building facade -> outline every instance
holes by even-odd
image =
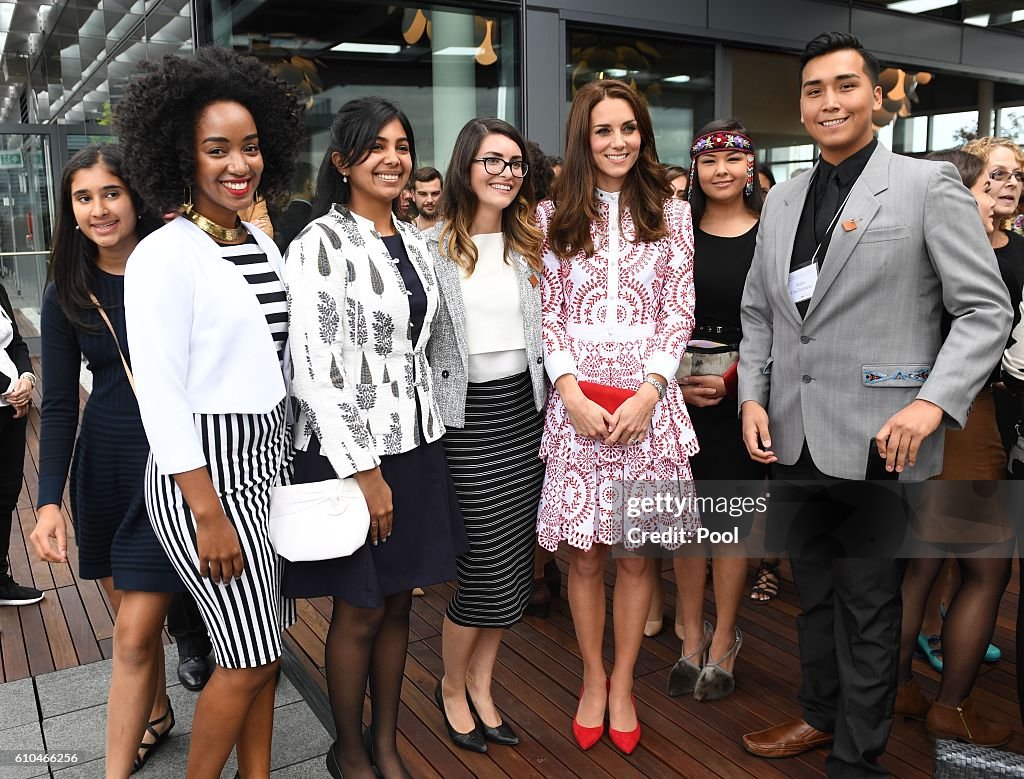
[[[880,138],[896,151],[915,154],[958,145],[967,135],[996,133],[1024,139],[1024,3],[995,0],[732,0],[728,4],[696,0],[488,0],[439,3],[378,0],[19,0],[0,7],[0,276],[30,318],[42,291],[56,183],[64,159],[84,144],[111,136],[111,111],[137,62],[213,42],[255,55],[300,89],[306,102],[308,135],[302,155],[316,167],[323,153],[331,117],[346,100],[359,95],[382,94],[400,101],[414,125],[419,163],[445,169],[456,134],[467,119],[487,114],[513,122],[550,154],[560,154],[565,116],[574,91],[591,79],[620,78],[635,84],[651,106],[661,160],[686,166],[693,131],[714,117],[737,116],[749,129],[779,180],[813,163],[815,152],[797,118],[797,54],[809,38],[824,30],[852,31],[883,61],[885,102],[876,119]]]

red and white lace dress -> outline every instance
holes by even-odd
[[[647,512],[627,519],[627,500],[638,488],[687,496],[693,484],[688,458],[699,448],[675,373],[694,325],[693,236],[689,205],[681,200],[667,200],[664,208],[669,235],[656,242],[632,243],[633,225],[628,209],[619,214],[618,194],[597,190],[599,217],[591,227],[595,255],[561,260],[552,252],[546,235],[555,209],[549,200],[538,205],[538,221],[544,234],[542,295],[545,366],[552,381],[570,372],[580,380],[637,390],[647,374],[657,373],[669,380],[666,397],[656,405],[649,434],[639,444],[610,445],[576,434],[557,390],[550,389],[540,455],[547,465],[537,524],[539,544],[553,552],[562,541],[587,550],[595,543],[624,544],[628,550],[639,547],[640,534],[624,532],[624,526],[670,536],[659,545],[673,550],[682,543],[681,533],[694,533],[700,524],[695,512]]]

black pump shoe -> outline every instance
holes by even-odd
[[[476,726],[470,731],[466,733],[460,733],[453,728],[446,714],[442,692],[442,683],[438,681],[435,691],[435,701],[441,711],[449,738],[457,746],[463,749],[480,753],[487,753],[487,747],[480,729]]]
[[[339,765],[335,753],[336,742],[333,742],[329,748],[326,755],[326,768],[329,774],[336,779],[344,779],[344,778]]]
[[[471,713],[479,722],[480,729],[483,735],[485,740],[490,741],[495,744],[512,746],[520,744],[517,736],[509,725],[503,721],[497,727],[489,727],[480,717],[470,696],[467,689],[467,700]]]

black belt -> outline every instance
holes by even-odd
[[[741,339],[741,333],[740,329],[729,326],[713,325],[697,323],[690,338],[722,341],[723,340],[733,343],[738,343]],[[721,336],[727,336],[724,340]]]

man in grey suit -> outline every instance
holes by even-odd
[[[943,427],[962,427],[971,404],[1003,348],[1011,322],[1008,296],[970,194],[952,166],[894,155],[874,140],[871,117],[881,104],[878,62],[852,34],[823,33],[808,44],[801,58],[800,119],[822,153],[815,171],[773,187],[763,209],[756,250],[743,295],[739,390],[744,441],[753,460],[771,464],[774,479],[818,485],[796,512],[801,526],[818,534],[813,540],[790,529],[786,543],[800,600],[801,718],[743,737],[747,750],[765,757],[786,757],[832,743],[827,765],[829,776],[874,776],[885,773],[876,760],[884,751],[892,720],[901,621],[898,563],[893,559],[904,525],[888,511],[872,530],[862,525],[877,509],[853,506],[835,495],[878,495],[880,491],[843,481],[864,479],[871,446],[884,458],[886,472],[904,481],[924,480],[942,470]],[[939,327],[943,308],[953,317],[945,339]]]

